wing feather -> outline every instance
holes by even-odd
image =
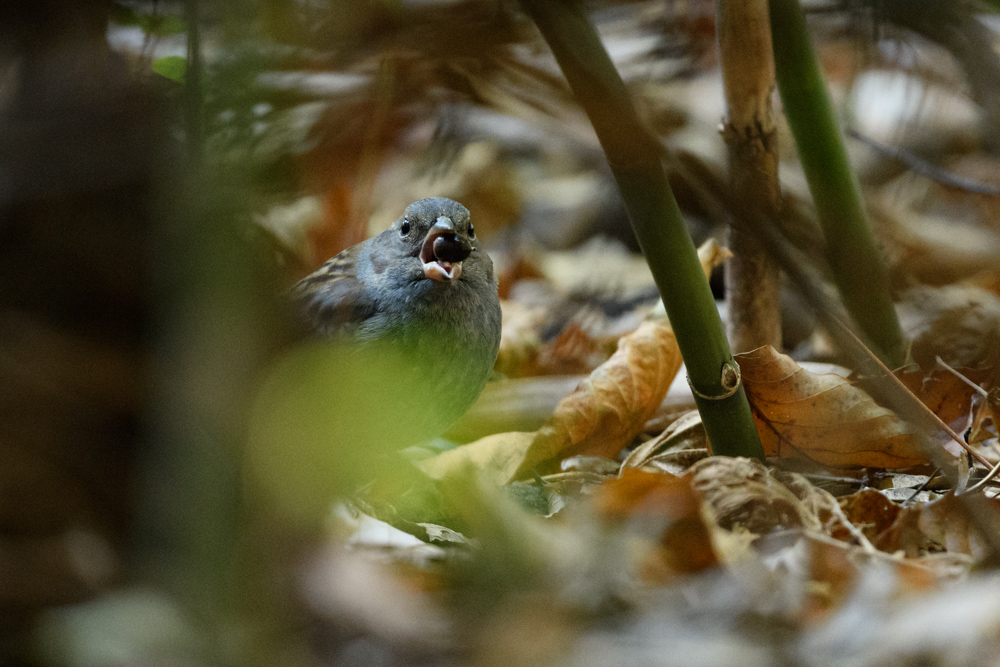
[[[327,335],[343,333],[359,325],[376,312],[375,305],[363,283],[357,279],[356,266],[361,250],[361,245],[348,248],[329,260],[313,273],[299,281],[291,290],[291,296],[297,302],[312,328]]]

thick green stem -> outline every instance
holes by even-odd
[[[608,159],[639,242],[646,257],[663,300],[696,394],[696,401],[714,454],[763,457],[763,452],[742,384],[730,397],[715,400],[698,397],[723,395],[722,374],[726,364],[735,364],[715,303],[661,163],[662,147],[640,122],[625,86],[580,4],[575,0],[523,0],[522,7],[542,31],[572,89],[590,119]]]
[[[827,241],[827,257],[846,308],[873,345],[872,349],[890,366],[902,366],[905,356],[905,343],[891,298],[888,272],[869,225],[857,180],[851,168],[836,117],[810,37],[804,14],[798,0],[770,0],[769,6],[778,86],[785,113],[795,139],[803,168]]]

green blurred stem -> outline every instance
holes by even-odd
[[[194,167],[198,166],[202,157],[203,137],[202,108],[202,61],[200,37],[200,0],[185,0],[184,9],[184,16],[187,29],[187,64],[185,74],[185,114],[189,159]]]
[[[640,121],[626,88],[580,4],[575,0],[522,0],[522,9],[534,20],[549,45],[573,91],[589,117],[604,150],[626,206],[631,221],[663,300],[694,390],[710,397],[723,394],[721,379],[724,364],[734,361],[708,282],[700,266],[695,246],[685,227],[679,207],[667,181],[661,161],[662,148]],[[763,451],[742,385],[732,396],[718,401],[695,397],[714,454],[763,458]]]
[[[851,168],[841,133],[808,30],[804,13],[798,0],[770,0],[770,14],[778,88],[787,118],[796,142],[800,158],[827,242],[827,257],[846,308],[871,343],[871,347],[891,368],[903,365],[905,357],[905,343],[891,298],[888,271],[868,222],[857,179]]]

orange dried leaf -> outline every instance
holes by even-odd
[[[1000,430],[1000,385],[996,374],[991,380],[991,388],[985,398],[976,410],[972,422],[972,429],[968,439],[970,443],[976,443],[993,437],[994,433]],[[986,421],[993,421],[993,432],[987,429]]]
[[[610,479],[599,487],[594,497],[594,503],[599,513],[616,521],[637,517],[656,516],[672,520],[677,520],[699,513],[701,500],[691,487],[690,481],[668,473],[650,472],[629,469],[624,471],[620,477]]]
[[[967,383],[948,370],[940,367],[927,374],[920,370],[898,370],[895,374],[911,392],[944,422],[950,424],[970,414],[972,398],[976,391]],[[992,369],[964,369],[957,369],[973,383],[978,384],[989,378]],[[965,424],[957,429],[960,433],[969,424]]]
[[[672,331],[666,321],[648,321],[620,340],[618,349],[610,359],[599,367],[568,396],[561,401],[549,421],[538,431],[516,475],[523,476],[543,463],[575,455],[590,455],[614,458],[640,431],[662,401],[681,364],[681,357]]]
[[[766,456],[804,460],[834,468],[904,468],[928,462],[919,449],[906,425],[890,411],[877,405],[870,396],[839,376],[830,374],[813,374],[803,369],[791,358],[777,352],[770,345],[736,356],[740,366],[744,384]]]
[[[970,555],[975,560],[980,560],[990,554],[989,546],[970,521],[968,513],[961,506],[959,499],[952,492],[934,501],[902,509],[891,527],[879,535],[878,548],[888,551],[902,550],[910,558],[929,550],[939,550],[943,547],[948,553]],[[1000,498],[987,498],[984,504],[993,512],[1000,512]]]
[[[572,322],[552,341],[542,346],[539,350],[537,362],[541,375],[569,375],[590,373],[608,358],[612,351],[604,341],[594,338],[576,322]],[[609,344],[615,344],[613,338]]]
[[[874,489],[866,488],[838,500],[846,517],[865,534],[869,540],[874,541],[893,524],[901,511],[900,506],[895,504],[883,494]],[[845,530],[834,535],[840,539],[850,539]]]
[[[721,561],[711,534],[718,529],[704,518],[701,499],[693,489],[688,478],[680,478],[666,473],[650,473],[635,469],[628,469],[618,478],[612,479],[600,486],[595,493],[594,502],[599,513],[618,524],[631,519],[640,519],[634,524],[644,532],[651,530],[659,546],[644,559],[640,567],[644,579],[664,582],[679,574],[699,572],[714,566]]]

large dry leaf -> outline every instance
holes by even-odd
[[[643,323],[637,330],[619,339],[618,350],[572,393],[560,402],[551,418],[539,431],[517,473],[517,477],[525,475],[545,462],[574,455],[592,455],[613,458],[641,431],[645,423],[656,411],[681,365],[682,359],[671,328],[665,320],[652,320]],[[732,254],[710,238],[698,249],[699,259],[706,276]]]
[[[839,376],[813,374],[803,369],[791,358],[777,352],[769,345],[737,356],[744,383],[766,456],[806,460],[831,468],[905,468],[927,462],[904,423],[888,410],[877,405],[868,395]]]
[[[636,331],[622,338],[615,354],[579,385],[575,391],[560,402],[551,418],[538,432],[517,472],[517,477],[527,474],[545,462],[574,455],[590,455],[614,458],[640,431],[659,406],[681,364],[681,357],[672,330],[664,320],[644,322]]]

